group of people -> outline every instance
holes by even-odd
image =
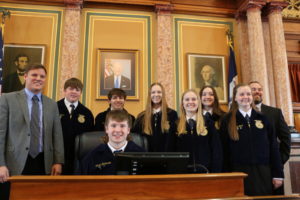
[[[126,94],[122,89],[114,88],[108,94],[109,108],[96,116],[95,121],[92,112],[79,102],[83,87],[82,82],[76,78],[72,78],[66,81],[64,87],[65,97],[56,103],[42,94],[47,72],[43,65],[32,64],[27,66],[24,77],[25,81],[25,89],[15,92],[4,94],[0,97],[0,191],[9,191],[8,177],[12,175],[45,175],[74,174],[74,145],[76,136],[89,131],[105,131],[107,143],[101,145],[89,153],[81,160],[79,168],[75,170],[81,174],[114,174],[114,152],[127,151],[147,151],[128,140],[131,131],[145,136],[148,140],[150,152],[189,152],[190,157],[187,168],[190,173],[225,172],[244,172],[249,175],[245,180],[245,195],[271,195],[274,189],[280,188],[283,183],[283,164],[288,160],[290,151],[290,134],[280,109],[267,106],[262,103],[262,86],[256,81],[246,84],[241,84],[236,86],[233,93],[233,102],[227,114],[220,107],[216,90],[211,86],[204,86],[199,93],[194,90],[188,90],[182,93],[179,119],[177,112],[168,107],[164,87],[159,83],[154,83],[150,86],[145,110],[138,115],[136,119],[124,109]],[[278,147],[277,137],[281,143]]]

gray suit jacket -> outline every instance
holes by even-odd
[[[0,166],[5,166],[8,168],[10,175],[20,175],[24,168],[29,151],[30,141],[30,121],[28,108],[25,91],[20,91],[4,94],[0,98]],[[47,97],[42,94],[43,116],[44,149],[45,169],[47,174],[50,174],[52,165],[58,163],[63,163],[64,159],[63,138],[58,109],[56,102]]]

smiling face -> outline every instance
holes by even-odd
[[[263,91],[262,87],[259,83],[253,82],[255,83],[251,83],[250,86],[252,92],[253,98],[255,104],[258,104],[262,102]]]
[[[25,84],[25,88],[26,88],[30,91],[36,94],[41,92],[45,84],[46,77],[46,73],[44,69],[40,68],[36,69],[32,69],[28,71],[28,72],[24,74]]]
[[[117,95],[112,95],[111,100],[109,100],[109,104],[110,104],[112,110],[122,110],[124,107],[125,101],[124,97],[121,97]]]
[[[199,103],[198,98],[196,93],[192,91],[188,91],[190,92],[185,93],[182,99],[182,105],[186,113],[195,113],[197,112]]]
[[[201,101],[204,108],[212,108],[213,106],[213,104],[215,100],[213,90],[210,88],[209,87],[205,88],[202,92],[201,97]]]
[[[73,103],[79,100],[81,94],[81,90],[78,88],[68,87],[64,90],[65,96],[65,98],[71,103]]]
[[[151,100],[154,105],[161,105],[162,99],[162,88],[158,85],[154,85],[153,87],[152,85],[151,92]]]
[[[248,86],[242,86],[238,88],[237,91],[235,98],[236,103],[237,102],[239,109],[241,109],[245,111],[248,111],[251,107],[251,106],[253,99],[251,91],[251,88]]]
[[[128,136],[130,132],[130,128],[128,122],[129,121],[123,121],[119,122],[113,119],[110,119],[107,125],[105,126],[106,132],[108,136],[108,142],[114,147],[123,145],[126,141],[127,137]]]

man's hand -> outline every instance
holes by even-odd
[[[7,167],[5,166],[0,166],[0,182],[2,183],[6,182],[9,176],[9,172]]]
[[[280,188],[278,187],[282,186],[283,182],[283,180],[279,179],[273,179],[272,181],[274,188],[275,189]]]
[[[60,164],[55,164],[52,166],[51,175],[61,175],[62,171],[62,165]]]

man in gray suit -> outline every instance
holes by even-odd
[[[45,96],[41,93],[45,83],[47,71],[43,65],[38,64],[28,65],[25,71],[25,89],[15,92],[4,94],[0,97],[0,183],[7,182],[9,176],[16,175],[43,175],[47,174],[56,175],[61,175],[62,165],[64,161],[63,142],[62,132],[58,109],[56,102]]]

